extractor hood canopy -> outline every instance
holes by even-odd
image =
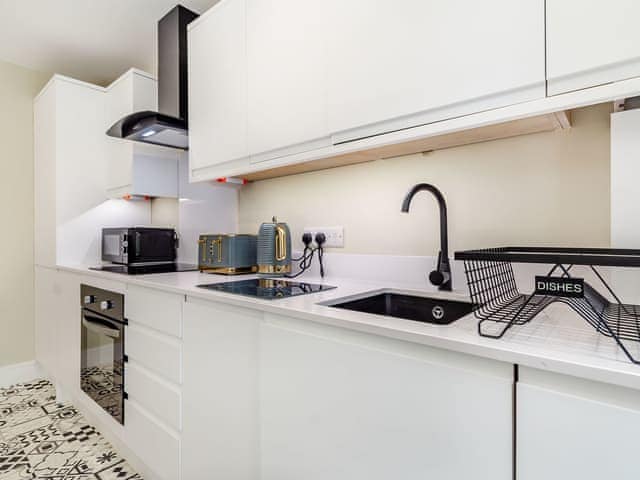
[[[158,112],[147,111],[137,112],[126,116],[112,125],[106,133],[113,137],[188,150],[188,114],[187,39],[187,25],[199,15],[178,4],[158,22]]]

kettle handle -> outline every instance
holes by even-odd
[[[285,229],[281,226],[276,226],[275,247],[275,256],[277,261],[281,261],[285,260],[287,255],[286,240],[286,233]]]

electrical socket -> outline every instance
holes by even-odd
[[[326,240],[325,244],[323,246],[327,248],[344,248],[344,229],[341,225],[336,227],[305,227],[303,233],[311,233],[313,240],[313,245],[317,246],[315,242],[315,235],[318,233],[324,233]]]

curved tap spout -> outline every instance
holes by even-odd
[[[430,282],[438,286],[440,290],[450,291],[452,287],[451,282],[451,272],[448,254],[448,239],[447,216],[447,210],[445,198],[439,189],[430,184],[424,183],[420,183],[411,188],[405,197],[402,203],[401,211],[405,213],[409,212],[411,202],[416,193],[423,191],[428,191],[435,197],[438,202],[440,215],[440,237],[441,247],[438,256],[437,269],[429,274]]]

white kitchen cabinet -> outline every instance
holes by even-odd
[[[546,29],[548,94],[553,95],[640,76],[640,34],[635,21],[640,14],[640,3],[634,0],[613,0],[604,2],[596,0],[546,0]]]
[[[57,318],[57,350],[59,371],[57,377],[58,384],[64,388],[67,394],[75,393],[80,390],[80,358],[81,354],[80,341],[81,335],[80,312],[80,289],[81,277],[70,272],[58,271],[56,275],[56,282],[54,287],[55,299],[54,311]]]
[[[125,353],[128,358],[125,368],[125,391],[128,395],[125,405],[125,423],[121,434],[124,441],[153,474],[149,477],[165,480],[180,480],[180,453],[182,418],[182,392],[181,388],[182,366],[182,354],[181,329],[183,296],[133,285],[127,285],[125,296],[125,316],[129,322],[125,332]]]
[[[126,318],[134,325],[140,325],[165,334],[178,338],[182,338],[182,310],[185,296],[147,288],[140,287],[135,285],[129,285],[127,289],[126,304]]]
[[[632,461],[636,454],[635,440],[640,429],[640,395],[639,391],[521,367],[517,391],[517,480],[564,479],[597,480],[605,478],[614,478],[620,480],[634,480],[640,477],[640,466]]]
[[[153,305],[135,307],[133,317],[125,331],[125,351],[130,359],[125,365],[125,391],[128,395],[125,405],[125,425],[121,426],[80,389],[81,341],[80,287],[82,283],[113,291],[126,292],[125,284],[50,268],[35,266],[35,312],[36,358],[50,379],[54,382],[59,398],[70,401],[79,408],[110,438],[114,437],[129,449],[137,464],[142,463],[144,471],[151,472],[145,478],[168,480],[180,480],[180,448],[182,420],[182,393],[179,385],[182,367],[180,339],[145,326],[157,312]],[[136,300],[152,298],[156,303],[162,292],[135,287],[133,296]],[[164,306],[184,297],[167,293],[163,301]],[[174,323],[181,323],[181,307]],[[125,313],[129,303],[125,295]],[[175,307],[169,314],[176,313]]]
[[[161,480],[180,480],[180,437],[176,432],[164,425],[133,400],[127,400],[125,404],[125,429],[124,438],[127,445],[135,454],[153,473],[149,478]]]
[[[330,33],[328,43],[328,125],[337,143],[544,97],[545,93],[544,36],[544,0],[488,0],[480,2],[465,0],[404,0],[398,1],[328,0]]]
[[[182,384],[182,346],[180,341],[169,336],[161,334],[132,322],[130,322],[125,335],[125,352],[128,356],[130,361],[138,363],[147,369],[163,377],[177,385]]]
[[[57,346],[57,326],[58,322],[57,318],[55,292],[55,281],[57,273],[54,269],[36,266],[35,269],[35,281],[34,285],[35,301],[35,355],[37,361],[49,377],[54,377],[58,371]]]
[[[268,316],[260,331],[260,428],[261,480],[323,479],[421,479],[456,480],[468,478],[498,480],[512,479],[512,366],[484,359],[408,343],[295,320]]]
[[[100,258],[100,228],[107,226],[150,224],[150,205],[146,202],[127,202],[120,200],[108,200],[107,192],[108,155],[104,116],[106,95],[104,88],[61,76],[55,75],[34,100],[34,180],[35,202],[35,265],[54,267],[58,264],[97,264]]]
[[[331,145],[327,124],[326,77],[326,39],[332,28],[327,22],[327,3],[308,0],[247,0],[248,121],[248,151],[254,162]]]
[[[222,0],[189,26],[190,138],[190,180],[198,181],[245,174],[340,155],[344,144],[357,140],[545,97],[544,0],[470,2],[466,0],[403,0],[395,2],[356,0],[319,2],[284,0]],[[366,149],[367,143],[348,153]],[[400,142],[392,139],[380,145]]]
[[[179,386],[167,381],[162,376],[155,374],[134,361],[127,363],[125,374],[125,389],[129,398],[175,432],[179,432],[181,428],[181,391]]]
[[[105,136],[105,147],[108,153],[107,165],[108,177],[107,193],[110,197],[117,198],[130,195],[157,197],[178,197],[178,150]],[[117,121],[129,114],[143,110],[157,111],[157,82],[152,76],[132,68],[116,80],[106,90],[105,109],[105,119],[103,127],[103,134]]]
[[[191,178],[195,180],[205,175],[208,168],[225,162],[248,156],[247,123],[247,79],[246,0],[222,0],[188,26],[189,56],[189,157]]]
[[[92,219],[77,220],[78,216],[94,208],[106,199],[104,179],[106,175],[106,157],[103,126],[104,93],[102,88],[55,75],[34,101],[35,235],[35,264],[55,267],[57,261],[65,261],[74,254],[87,249],[84,243],[96,237],[96,231],[86,231],[86,227],[92,223]],[[80,262],[85,259],[73,259]]]
[[[58,271],[54,269],[35,266],[35,321],[36,359],[43,368],[49,377],[53,379],[57,387],[64,389],[64,395],[76,394],[80,389],[80,277],[71,273]]]
[[[258,378],[258,334],[262,313],[233,306],[188,298],[184,308],[184,364],[183,401],[182,464],[182,478],[186,480],[212,478],[240,480],[254,480],[261,477],[258,472]]]

